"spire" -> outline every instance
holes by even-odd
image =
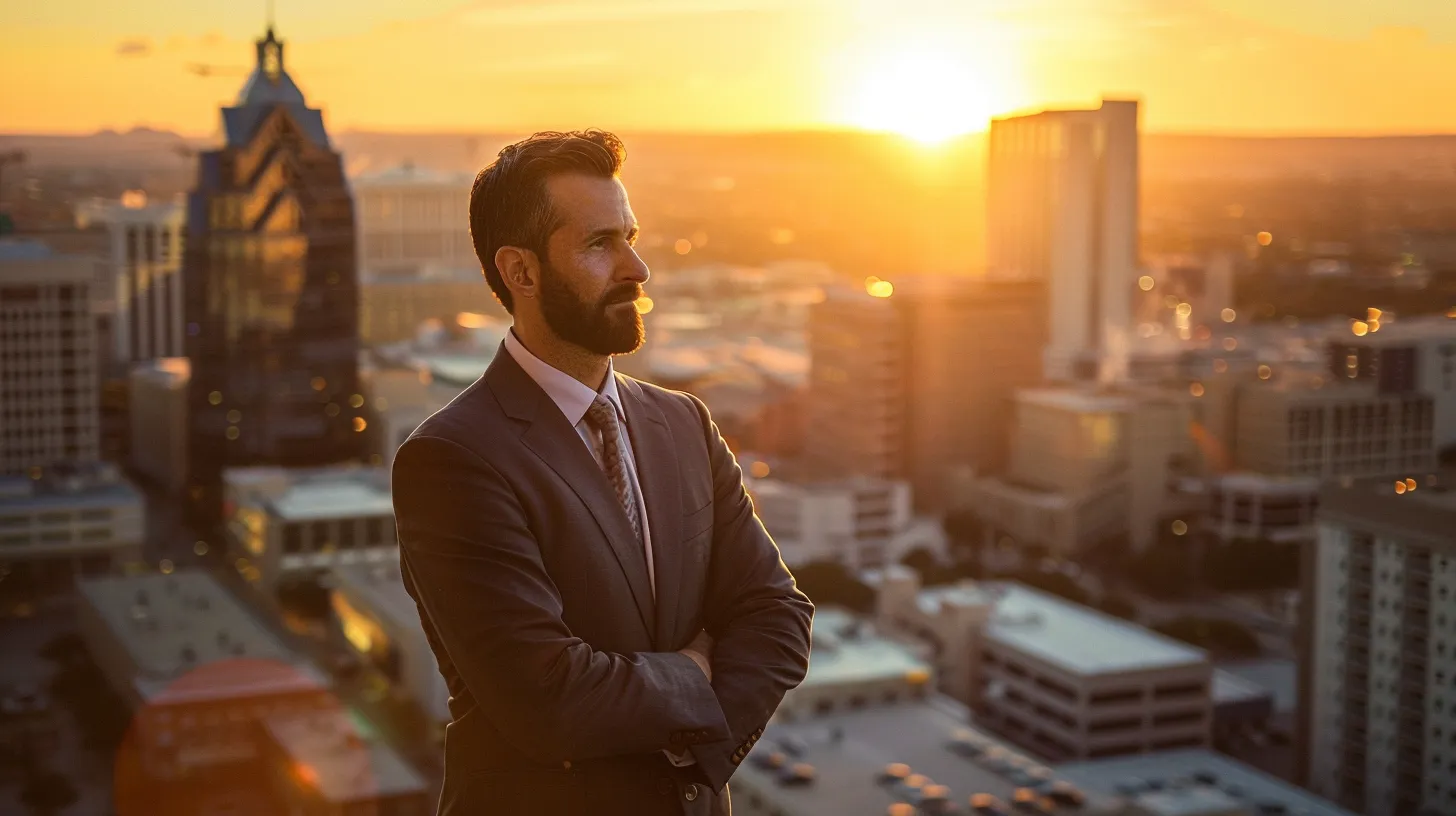
[[[265,37],[256,41],[257,61],[256,72],[262,75],[270,82],[276,85],[284,73],[284,43],[276,37],[273,26],[270,20]]]

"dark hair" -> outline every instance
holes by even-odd
[[[480,171],[473,184],[469,204],[469,226],[474,249],[495,297],[509,313],[513,313],[513,298],[495,263],[496,251],[503,246],[516,246],[532,250],[544,258],[548,238],[560,225],[560,215],[554,211],[546,185],[550,177],[571,172],[611,179],[617,175],[625,159],[625,148],[618,136],[600,129],[566,132],[541,132],[503,148],[494,162]]]

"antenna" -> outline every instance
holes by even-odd
[[[275,0],[265,0],[267,31],[273,32],[275,21]]]

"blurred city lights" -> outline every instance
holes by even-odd
[[[1265,231],[1261,231],[1256,236],[1258,244],[1266,247],[1271,245],[1273,238],[1272,233]]]
[[[1202,397],[1205,392],[1204,386],[1201,383],[1195,382],[1191,384],[1189,389],[1192,396],[1197,397]]]
[[[685,238],[680,238],[674,242],[674,251],[680,255],[685,255],[692,251],[693,245],[691,241]]]
[[[1139,278],[1138,285],[1142,291],[1151,291],[1155,285],[1155,280],[1150,276],[1144,275]]]
[[[355,417],[353,420],[353,430],[356,432],[363,432],[367,427],[367,421],[361,417]]]
[[[656,304],[650,296],[643,295],[636,300],[634,304],[637,311],[641,314],[646,314],[651,312]]]
[[[1172,522],[1171,529],[1174,535],[1179,536],[1185,535],[1188,531],[1188,527],[1187,523],[1180,519]]]
[[[1231,308],[1224,308],[1221,312],[1221,319],[1226,323],[1233,323],[1236,319],[1236,311]]]
[[[1351,330],[1355,336],[1364,336],[1369,332],[1370,328],[1368,324],[1364,321],[1354,320],[1351,325]]]
[[[1260,365],[1257,372],[1258,376],[1261,380],[1268,380],[1272,375],[1272,369],[1267,365]]]

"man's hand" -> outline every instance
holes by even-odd
[[[684,654],[694,661],[711,683],[712,673],[710,661],[713,643],[711,636],[701,630],[691,643],[678,652]]]

